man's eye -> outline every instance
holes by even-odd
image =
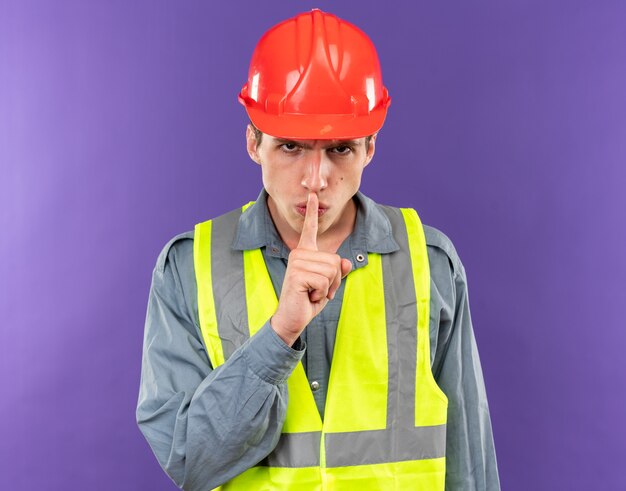
[[[280,148],[284,150],[285,152],[290,153],[295,153],[299,148],[299,146],[293,143],[285,143],[281,145],[280,144]]]
[[[352,148],[348,146],[344,145],[340,146],[338,146],[331,149],[332,152],[341,155],[347,155],[352,152]]]

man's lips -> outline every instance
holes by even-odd
[[[306,202],[301,202],[295,205],[295,208],[297,212],[303,216],[307,215],[306,214],[307,202],[305,201]],[[320,203],[318,209],[318,217],[322,215],[327,211],[328,207],[327,205]]]

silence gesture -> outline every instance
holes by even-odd
[[[318,210],[319,202],[316,193],[309,193],[303,227],[297,248],[290,251],[287,269],[284,280],[277,310],[270,322],[272,327],[285,342],[291,346],[311,320],[319,313],[334,296],[341,283],[342,278],[350,272],[352,265],[349,260],[340,258],[337,254],[319,251],[317,247],[318,219]]]

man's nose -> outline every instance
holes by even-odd
[[[327,187],[328,169],[329,164],[324,155],[324,150],[318,151],[310,151],[307,157],[305,172],[301,184],[310,191],[319,192]]]

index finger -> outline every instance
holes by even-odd
[[[311,192],[308,196],[306,210],[303,227],[299,242],[298,247],[311,250],[317,250],[318,213],[319,204],[317,196],[315,193]]]

